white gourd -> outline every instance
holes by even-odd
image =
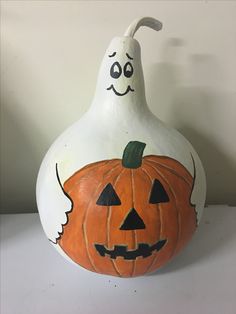
[[[104,56],[99,73],[94,97],[91,106],[81,119],[61,134],[49,149],[41,165],[37,181],[37,202],[42,224],[48,239],[55,242],[67,218],[66,214],[71,208],[71,202],[65,196],[58,181],[56,169],[57,164],[61,185],[77,171],[86,165],[99,161],[117,158],[121,158],[124,148],[129,141],[138,141],[146,143],[145,155],[153,155],[168,156],[180,162],[195,178],[191,201],[195,205],[199,223],[204,205],[206,192],[206,184],[204,171],[200,159],[190,143],[176,130],[169,127],[152,114],[147,105],[145,94],[140,45],[133,37],[139,26],[148,26],[158,31],[163,27],[160,22],[152,18],[144,17],[133,22],[122,37],[113,38]],[[58,245],[54,244],[57,250],[67,258],[65,254]],[[195,163],[195,174],[192,157]]]

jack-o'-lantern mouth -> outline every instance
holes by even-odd
[[[145,258],[152,255],[153,251],[157,251],[161,250],[164,245],[165,245],[167,241],[165,238],[164,240],[160,240],[153,245],[151,245],[143,243],[138,244],[138,248],[134,250],[128,250],[128,247],[124,245],[115,245],[113,250],[111,250],[107,249],[104,245],[99,244],[95,244],[95,247],[98,252],[102,257],[109,256],[111,257],[109,258],[115,259],[118,257],[122,257],[126,260],[135,260],[136,258],[141,256],[141,257]]]
[[[123,96],[125,95],[130,91],[134,92],[134,88],[133,90],[129,84],[125,92],[123,93],[118,92],[113,85],[114,84],[110,85],[111,86],[106,89],[109,90],[113,90],[116,95],[119,96]]]

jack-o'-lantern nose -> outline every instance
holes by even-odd
[[[135,209],[136,208],[131,208],[131,209],[125,219],[120,228],[120,230],[130,230],[145,229],[145,225],[143,221]]]

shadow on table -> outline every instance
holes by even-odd
[[[209,256],[213,255],[223,249],[227,242],[232,240],[232,236],[236,238],[236,230],[234,225],[232,222],[232,207],[220,206],[212,206],[205,208],[205,210],[201,222],[197,231],[192,240],[185,249],[165,266],[161,269],[149,275],[159,275],[176,271],[182,268],[190,266],[191,264],[198,263],[204,259],[209,258]]]

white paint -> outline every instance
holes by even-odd
[[[138,18],[133,21],[127,29],[124,34],[124,36],[130,37],[134,37],[134,36],[138,29],[142,26],[146,26],[155,30],[158,31],[162,29],[162,24],[159,20],[149,17],[145,17],[141,18]]]
[[[82,118],[59,137],[50,148],[43,161],[39,172],[37,184],[37,200],[41,221],[48,238],[54,242],[61,230],[61,225],[67,221],[65,212],[69,210],[71,205],[69,201],[65,198],[56,178],[55,164],[58,164],[59,175],[62,184],[73,174],[84,166],[93,162],[115,158],[121,158],[125,147],[129,141],[138,141],[146,143],[144,155],[150,154],[168,156],[180,162],[194,175],[193,169],[192,154],[196,167],[196,177],[194,189],[192,195],[192,201],[196,206],[199,221],[203,209],[206,191],[205,175],[200,161],[196,153],[188,141],[181,136],[177,131],[168,127],[155,117],[148,108],[146,101],[140,49],[139,43],[131,37],[115,37],[110,44],[103,59],[98,77],[97,86],[91,107]],[[109,73],[114,62],[119,62],[122,69],[122,73],[119,78],[112,78]],[[124,76],[124,68],[128,61],[134,68],[134,74],[128,78]],[[128,85],[133,90],[122,96],[118,96],[113,90],[107,90],[112,84],[116,92],[123,94],[128,90]],[[132,59],[128,58],[127,53]]]

